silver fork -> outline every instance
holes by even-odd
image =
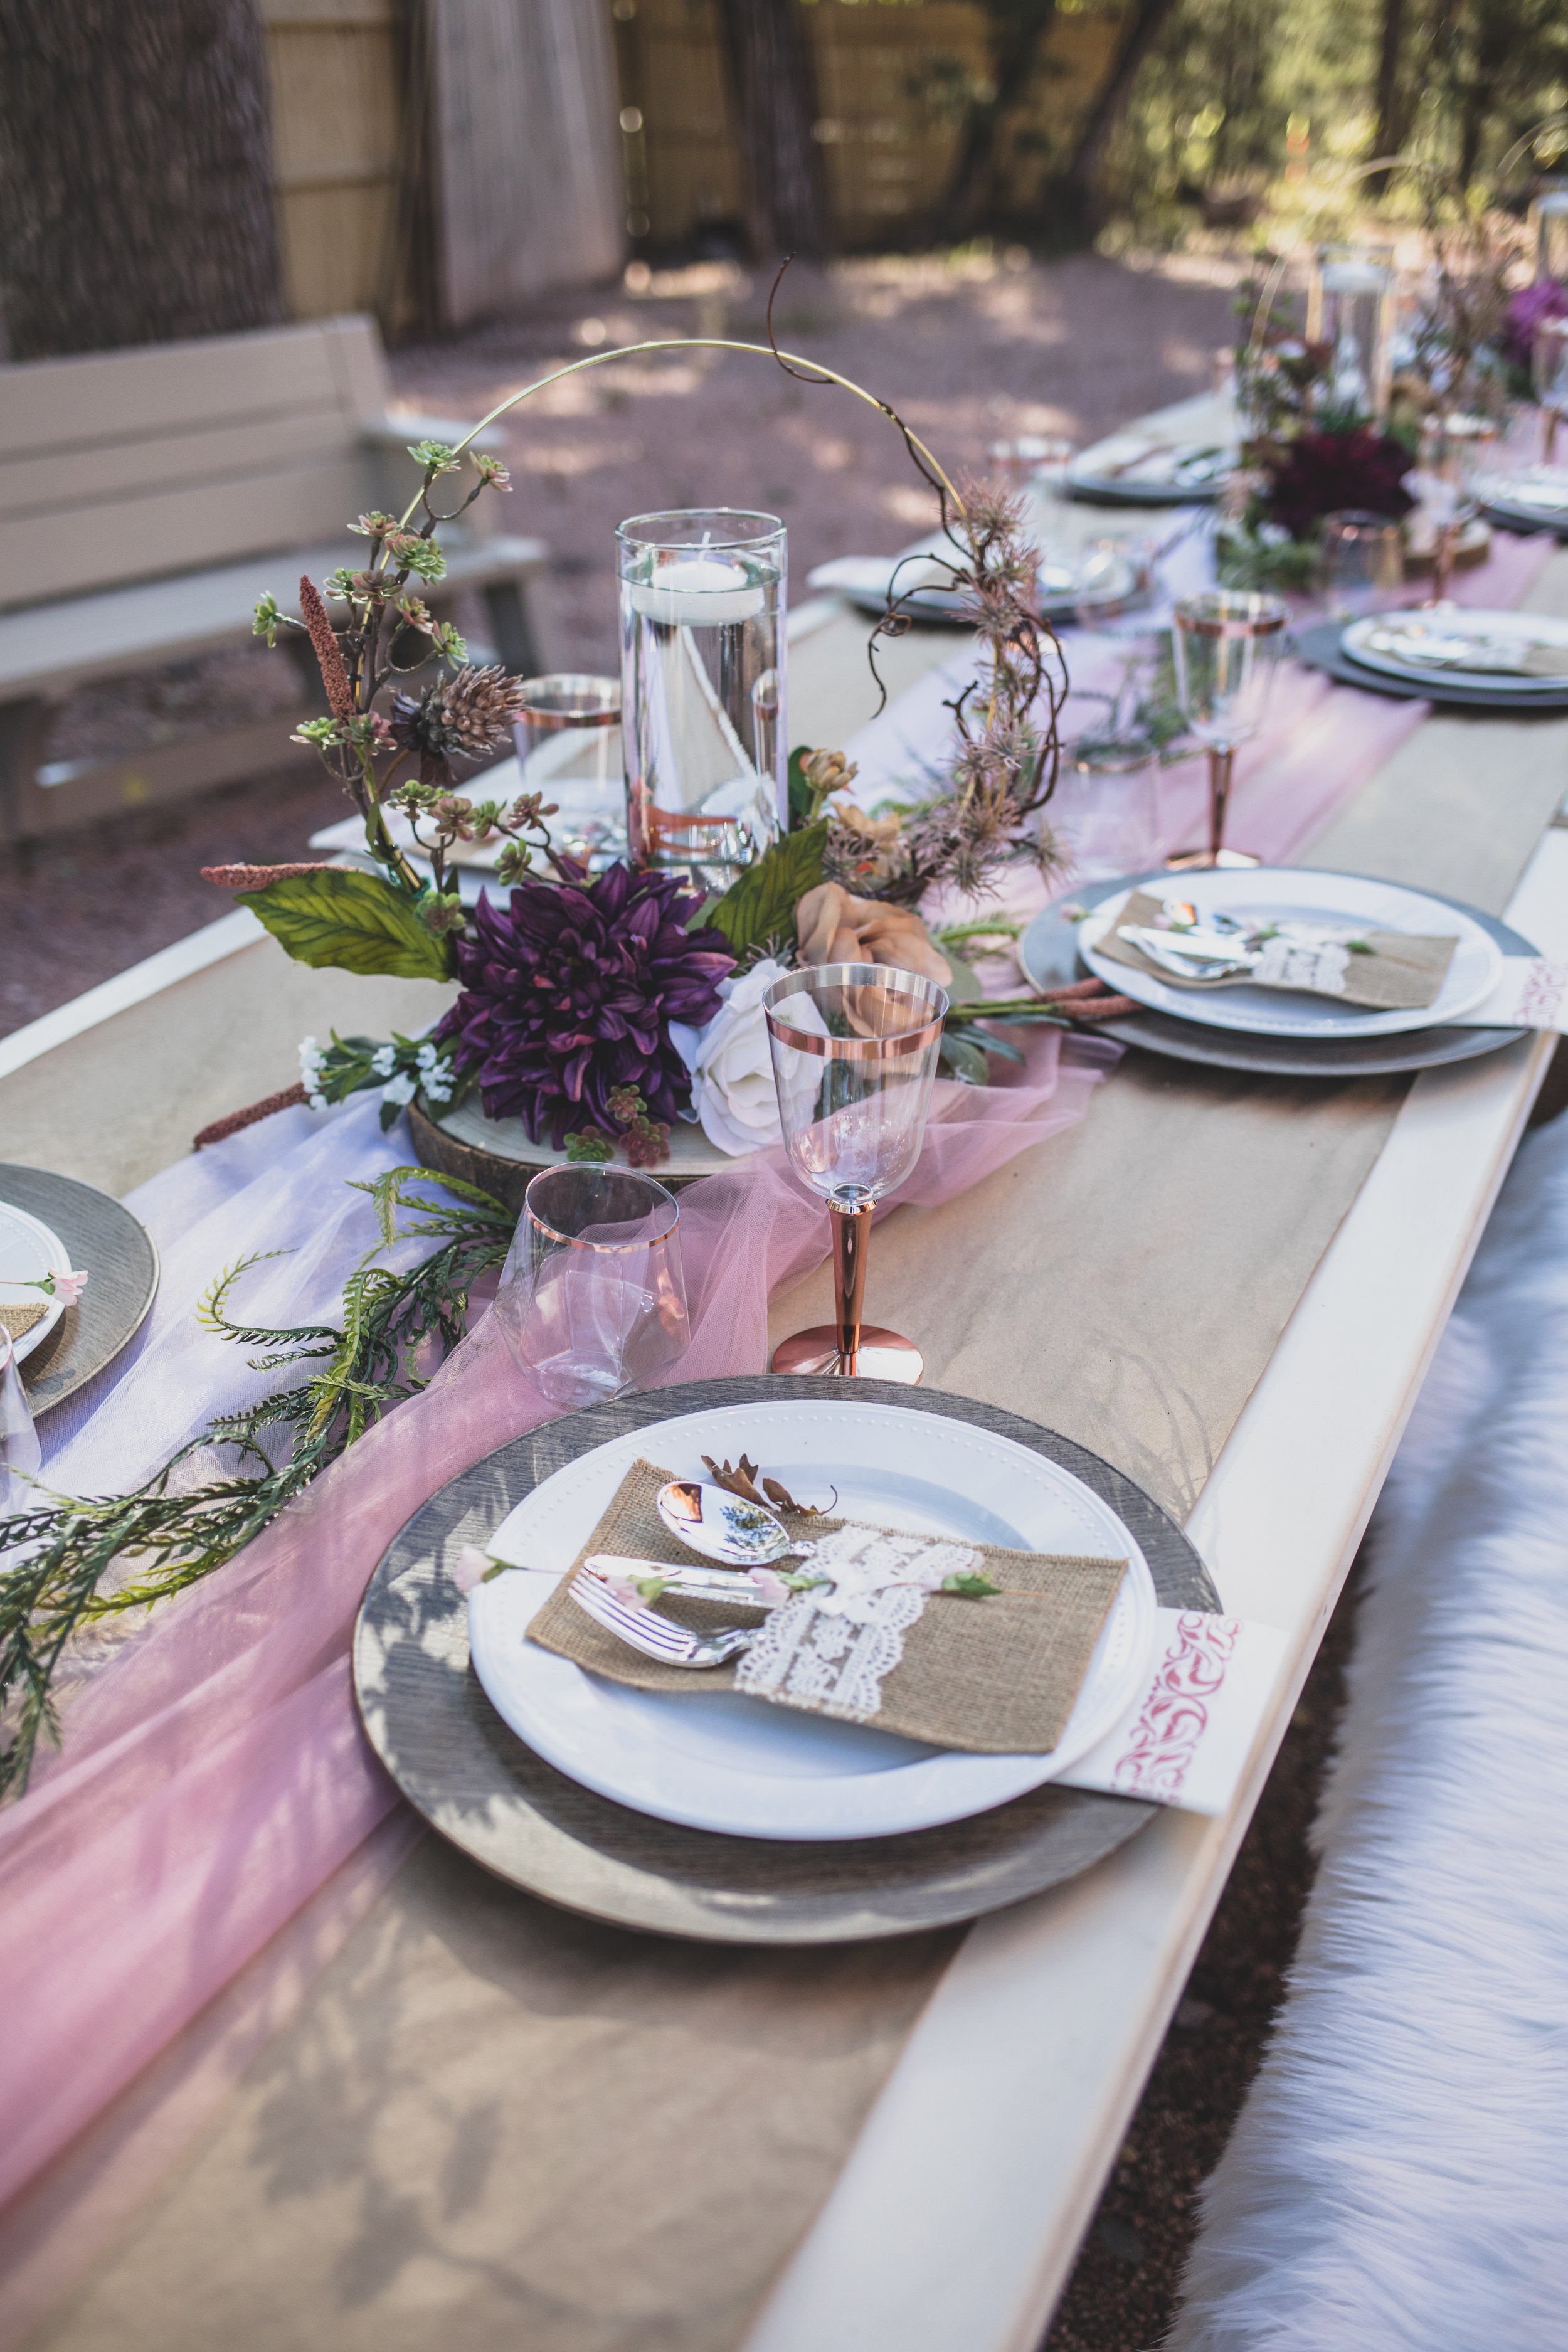
[[[637,1608],[625,1603],[595,1578],[579,1571],[568,1588],[571,1598],[599,1625],[638,1652],[668,1666],[699,1670],[716,1667],[752,1643],[759,1629],[730,1628],[707,1635],[695,1634],[652,1608]]]

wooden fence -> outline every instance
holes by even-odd
[[[626,205],[608,0],[261,0],[270,67],[274,150],[288,302],[296,319],[373,310],[389,335],[460,327],[556,287],[589,282],[617,273],[624,257]]]
[[[805,6],[819,110],[815,131],[824,151],[833,244],[843,250],[902,243],[931,218],[952,171],[971,99],[988,86],[992,55],[988,12],[976,0],[812,1]],[[691,247],[706,235],[736,234],[744,216],[741,161],[715,0],[609,0],[624,110],[630,231],[652,251]],[[1066,163],[1089,105],[1106,72],[1123,11],[1123,0],[1058,0],[1058,15],[1028,84],[1008,108],[999,147],[995,211],[1025,221],[1040,210],[1047,183]]]

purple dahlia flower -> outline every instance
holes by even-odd
[[[1343,432],[1307,431],[1276,449],[1266,467],[1269,481],[1264,502],[1267,515],[1297,540],[1306,539],[1327,514],[1354,509],[1399,519],[1416,503],[1402,484],[1415,460],[1398,439],[1364,426]]]
[[[726,940],[719,930],[683,928],[701,901],[673,875],[633,871],[620,863],[583,888],[530,877],[513,889],[505,907],[482,897],[474,915],[475,936],[457,940],[457,958],[463,992],[435,1035],[457,1040],[455,1060],[459,1072],[477,1071],[484,1109],[489,1117],[520,1116],[536,1141],[548,1121],[552,1148],[562,1149],[567,1130],[589,1124],[616,1132],[608,1097],[619,1086],[638,1087],[654,1120],[671,1120],[689,1097],[689,1073],[668,1034],[669,1022],[703,1026],[721,1006],[716,984],[734,967]]]
[[[1510,298],[1505,316],[1501,342],[1505,357],[1517,366],[1529,369],[1536,331],[1543,319],[1568,314],[1568,289],[1552,280],[1541,280],[1516,291]]]

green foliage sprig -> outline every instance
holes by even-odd
[[[144,1485],[125,1496],[77,1499],[55,1496],[0,1522],[0,1704],[8,1734],[0,1755],[0,1794],[25,1790],[40,1733],[57,1731],[50,1685],[70,1636],[89,1622],[166,1599],[231,1559],[387,1412],[426,1384],[419,1365],[428,1348],[444,1357],[465,1334],[471,1286],[505,1259],[516,1219],[501,1202],[474,1186],[420,1168],[400,1167],[356,1188],[371,1194],[381,1240],[345,1284],[341,1323],[278,1328],[236,1322],[226,1312],[230,1293],[259,1257],[250,1257],[218,1277],[199,1311],[202,1323],[228,1340],[268,1351],[251,1360],[258,1370],[318,1360],[321,1369],[238,1412],[216,1417]],[[182,1493],[169,1491],[177,1466],[205,1447],[236,1448],[234,1470]],[[439,1245],[406,1274],[377,1262],[396,1239],[432,1237]],[[113,1591],[100,1589],[116,1561],[133,1562],[135,1574]],[[414,1188],[435,1185],[455,1197],[448,1202],[429,1200]],[[275,1460],[265,1441],[273,1431],[285,1440]]]

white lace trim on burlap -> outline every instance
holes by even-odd
[[[970,1572],[983,1565],[981,1553],[944,1538],[899,1535],[848,1524],[825,1538],[802,1572],[829,1576],[830,1585],[796,1595],[773,1611],[737,1667],[735,1686],[750,1695],[853,1721],[869,1721],[880,1709],[882,1682],[902,1658],[904,1634],[921,1617],[927,1598],[949,1576]]]

